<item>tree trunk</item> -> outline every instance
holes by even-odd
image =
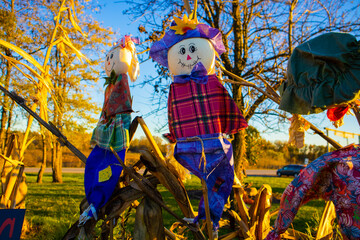
[[[62,183],[62,148],[59,142],[56,141],[54,144],[53,148],[52,161],[53,178],[53,182]]]
[[[235,173],[239,180],[242,181],[244,176],[245,170],[246,167],[248,162],[246,158],[246,143],[245,139],[246,135],[246,131],[242,130],[234,135],[234,139],[232,142],[233,147],[234,167]],[[238,85],[233,85],[232,92],[233,94],[233,98],[239,109],[242,113],[244,115],[244,107],[242,95],[241,90],[242,88]],[[245,117],[246,120],[246,115]]]
[[[248,162],[246,158],[246,141],[245,143],[246,132],[247,131],[243,130],[238,133],[235,134],[234,139],[232,142],[233,147],[233,151],[234,163],[235,173],[239,180],[242,181],[244,176],[245,170],[248,164],[247,165]]]
[[[39,172],[38,171],[37,183],[42,183],[43,174],[44,174],[46,168],[47,154],[46,138],[43,134],[42,136],[43,150],[42,154],[43,153],[41,166]]]

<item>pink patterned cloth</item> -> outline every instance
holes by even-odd
[[[265,239],[270,240],[281,239],[280,234],[285,232],[292,222],[299,208],[310,200],[321,198],[325,200],[330,200],[334,203],[337,217],[344,239],[360,239],[360,145],[353,144],[340,149],[323,155],[309,164],[287,187],[284,192],[280,204],[280,210],[273,230],[268,235]]]
[[[171,83],[168,104],[168,113],[170,134],[172,139],[186,137],[198,136],[207,134],[222,133],[233,134],[247,127],[247,123],[233,100],[227,91],[219,81],[216,75],[209,75],[207,83],[202,85],[191,80],[185,83]]]

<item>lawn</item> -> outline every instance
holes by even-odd
[[[79,217],[79,203],[84,197],[83,174],[63,174],[63,184],[51,184],[52,178],[50,174],[45,174],[42,184],[36,184],[36,174],[27,174],[28,192],[26,203],[26,218],[32,231],[27,235],[21,237],[24,239],[61,239],[67,230]],[[307,225],[314,227],[321,216],[323,208],[325,205],[323,201],[312,201],[301,208],[297,215],[293,224],[295,229],[306,233]],[[247,177],[244,182],[251,183],[254,187],[258,188],[264,183],[269,184],[272,188],[275,196],[280,196],[287,185],[294,179],[290,177]],[[158,188],[161,193],[166,204],[181,217],[181,212],[171,194],[164,188],[164,187],[160,186]],[[194,176],[189,180],[185,184],[187,190],[199,190],[201,185],[199,180]],[[163,211],[164,225],[169,228],[174,221],[175,223],[175,218],[170,215],[165,211]],[[135,211],[131,210],[130,216],[127,220],[127,232],[130,234],[133,228]],[[195,212],[197,211],[198,199],[191,199]],[[278,208],[279,204],[273,203],[272,209]],[[118,235],[120,228],[114,233]],[[270,221],[274,222],[276,215]]]

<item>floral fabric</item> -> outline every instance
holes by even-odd
[[[300,206],[313,199],[317,199],[321,198],[325,200],[331,200],[335,206],[337,218],[343,235],[350,240],[355,239],[360,239],[360,145],[353,144],[341,149],[323,155],[309,164],[287,187],[284,192],[280,204],[280,210],[273,230],[267,236],[266,240],[281,239],[280,234],[284,233],[292,222]]]

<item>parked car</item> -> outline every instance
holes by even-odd
[[[301,171],[305,168],[305,165],[301,165],[291,164],[289,165],[287,165],[282,168],[278,169],[276,174],[280,177],[283,175],[289,176],[291,175],[295,177],[297,177]]]

